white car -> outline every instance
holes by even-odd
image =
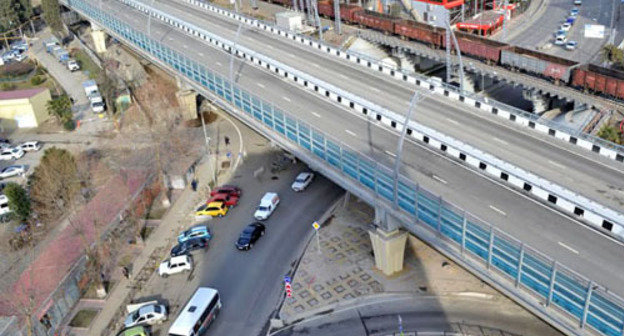
[[[71,59],[67,61],[66,65],[68,69],[69,70],[73,72],[74,71],[80,70],[80,67],[77,61],[72,59]]]
[[[16,160],[24,156],[24,152],[21,148],[17,147],[13,147],[15,148],[7,148],[3,149],[0,153],[0,160],[10,160],[14,159]]]
[[[166,278],[168,276],[186,271],[190,272],[193,268],[193,263],[191,258],[187,255],[181,255],[162,262],[159,267],[159,275]]]
[[[26,152],[33,151],[39,151],[41,148],[41,143],[38,141],[29,141],[22,143],[20,146],[21,149]]]
[[[148,304],[143,306],[136,310],[128,314],[123,325],[127,328],[139,325],[150,325],[159,324],[167,320],[167,311],[165,305],[152,304]]]
[[[571,29],[572,25],[569,23],[567,22],[565,23],[560,26],[560,30],[567,32]]]
[[[582,4],[582,0],[575,0],[574,3],[574,5],[579,6],[583,5]]]
[[[91,107],[93,111],[93,112],[98,113],[104,112],[105,110],[105,106],[104,102],[100,101],[98,102],[91,102]]]
[[[20,62],[28,58],[28,54],[24,52],[20,53],[19,52],[15,55],[14,59],[19,62]]]
[[[291,187],[295,192],[299,192],[305,190],[309,185],[312,181],[315,175],[311,172],[301,172],[296,178]]]
[[[564,36],[558,36],[555,41],[554,43],[557,45],[563,45],[567,42],[567,38]]]
[[[274,212],[280,201],[280,199],[277,193],[267,192],[261,200],[259,205],[256,209],[254,214],[254,218],[258,220],[265,220]]]
[[[2,179],[11,177],[19,175],[22,176],[26,173],[27,168],[23,165],[13,165],[3,168],[0,172],[0,178],[3,178]]]

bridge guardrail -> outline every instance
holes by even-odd
[[[305,123],[277,108],[271,103],[248,92],[208,69],[201,63],[174,50],[136,30],[111,15],[104,12],[83,0],[61,0],[84,15],[97,21],[116,36],[187,79],[195,87],[227,103],[230,110],[242,118],[255,121],[271,132],[272,136],[299,148],[308,156],[325,163],[332,174],[337,174],[364,189],[386,203],[391,203],[412,219],[404,225],[413,232],[424,230],[439,236],[447,245],[436,245],[450,255],[457,256],[456,261],[477,269],[477,273],[482,274],[490,279],[504,279],[504,285],[516,295],[528,297],[535,309],[541,309],[559,323],[564,323],[560,327],[573,334],[582,335],[588,326],[602,335],[621,336],[624,328],[624,300],[611,292],[528,246],[437,196],[402,176],[399,182],[398,198],[394,200],[392,170],[380,164],[310,125]],[[564,321],[556,318],[562,313],[568,318]]]
[[[620,162],[624,162],[624,146],[606,140],[563,125],[554,121],[545,119],[528,112],[495,100],[486,99],[469,91],[463,91],[452,85],[430,81],[427,76],[403,69],[394,68],[373,57],[352,51],[341,51],[345,53],[366,60],[379,67],[377,71],[387,74],[393,72],[418,79],[432,85],[443,87],[445,91],[453,92],[456,99],[462,96],[483,104],[480,109],[496,114],[487,106],[508,112],[509,116],[507,119],[546,134],[600,154]],[[292,35],[303,38],[302,44],[306,44],[311,41],[322,46],[321,50],[333,55],[340,49],[326,44],[318,39],[284,30],[276,26],[271,22],[249,17],[200,0],[182,0],[192,4],[246,23],[267,30],[265,27],[270,27],[272,33],[285,36]],[[577,142],[578,138],[588,141],[590,145]],[[402,76],[390,75],[400,80]],[[404,81],[411,82],[411,80],[403,79]]]
[[[515,166],[470,145],[410,120],[408,132],[410,136],[446,153],[519,189],[524,190],[548,203],[552,204],[598,227],[606,230],[621,238],[624,238],[624,215],[585,197],[542,178],[530,172]],[[404,121],[404,117],[323,81],[252,50],[211,33],[201,28],[135,0],[118,0],[121,2],[171,25],[229,52],[245,58],[257,65],[295,82],[346,107],[361,113],[373,115],[378,122],[395,129],[400,130]],[[450,93],[441,87],[414,79],[414,84],[446,95]],[[466,101],[471,98],[461,96],[459,101]],[[336,50],[337,56],[344,57],[344,53]],[[304,38],[291,34],[289,38]],[[509,112],[497,111],[501,115]],[[312,46],[321,48],[321,44]],[[391,71],[390,75],[397,75]]]

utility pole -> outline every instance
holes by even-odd
[[[450,51],[452,47],[450,43],[450,39],[452,38],[454,43],[458,58],[459,65],[460,91],[463,91],[464,83],[464,69],[462,60],[461,55],[461,51],[455,35],[451,29],[450,22],[450,13],[447,9],[445,18],[446,30],[446,50],[447,72],[447,84],[451,84],[450,83],[451,74],[453,65],[452,66]]]
[[[236,51],[235,51],[240,34],[243,26],[243,22],[240,22],[238,26],[236,34],[234,39],[232,48],[230,52],[229,73],[229,78],[231,87],[233,90],[234,82],[235,82],[234,77],[234,73],[233,69],[234,65],[234,56]],[[233,94],[233,92],[230,93]]]
[[[318,4],[317,0],[311,0],[313,3],[314,9],[314,13],[318,28],[319,34],[319,38],[322,42],[323,40],[323,36],[322,25],[318,12]]]
[[[504,1],[503,12],[503,22],[502,41],[504,42],[506,38],[506,34],[507,30],[506,28],[507,24],[507,14],[508,0],[506,0]]]
[[[615,35],[615,30],[614,25],[616,9],[619,13],[619,7],[617,4],[617,0],[613,0],[612,3],[612,11],[610,23],[610,35],[609,42],[610,44],[614,44],[615,40],[614,41]]]
[[[148,37],[151,37],[151,17],[152,17],[151,13],[148,13],[147,28],[147,33]],[[150,7],[153,7],[155,0],[151,0]],[[101,0],[100,3],[101,5]]]
[[[341,24],[340,7],[339,0],[334,0],[333,3],[334,7],[335,23],[335,27],[338,34],[340,35],[342,34],[341,29]]]

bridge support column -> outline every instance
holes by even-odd
[[[197,97],[197,93],[190,87],[179,77],[176,76],[176,84],[179,89],[176,93],[176,97],[181,108],[181,114],[184,121],[189,120],[196,119],[198,115]]]
[[[463,86],[464,90],[470,92],[475,93],[476,91],[476,85],[477,85],[476,81],[472,76],[466,75],[464,78]],[[458,82],[461,81],[460,77],[459,79],[458,77]]]
[[[531,101],[533,105],[533,112],[537,114],[544,112],[550,108],[551,100],[550,98],[542,94],[538,91],[533,89],[528,89],[523,91],[523,97],[527,100]]]
[[[402,270],[403,268],[405,246],[407,241],[408,233],[400,229],[400,222],[390,214],[381,208],[375,208],[375,229],[369,231],[369,234],[373,248],[375,259],[375,266],[387,276],[391,275]]]
[[[95,24],[91,23],[91,36],[93,40],[95,51],[98,53],[102,53],[106,52],[107,48],[106,47],[106,34],[100,27]]]

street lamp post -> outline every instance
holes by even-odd
[[[151,17],[152,17],[151,13],[148,13],[147,29],[147,33],[148,37],[151,37]],[[155,0],[151,0],[150,7],[153,7]],[[101,4],[101,1],[100,2]]]

